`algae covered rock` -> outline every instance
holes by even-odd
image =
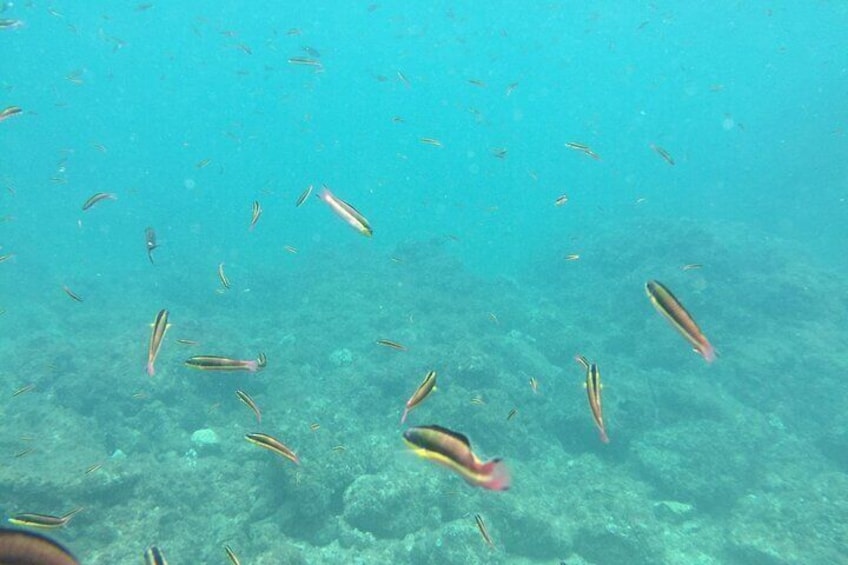
[[[729,523],[729,553],[746,562],[770,564],[795,563],[848,563],[848,501],[843,495],[848,489],[848,477],[839,472],[826,472],[794,483],[770,493],[762,492],[749,494],[741,499],[733,510]]]
[[[399,539],[424,527],[438,523],[440,516],[438,509],[432,508],[424,509],[418,508],[415,497],[411,496],[409,488],[388,474],[375,474],[358,477],[347,489],[344,495],[344,518],[348,524],[364,532],[368,532],[379,538],[392,538]]]
[[[634,451],[642,472],[661,492],[673,493],[679,502],[692,503],[700,507],[709,508],[730,504],[756,482],[761,468],[751,454],[757,452],[757,442],[749,431],[725,422],[707,421],[702,420],[685,422],[649,433],[634,444]]]
[[[216,432],[209,428],[202,428],[204,429],[199,429],[192,433],[191,438],[191,442],[195,448],[201,452],[208,450],[217,448],[220,444],[220,440]]]
[[[670,523],[679,524],[694,517],[695,509],[692,505],[672,500],[664,500],[654,503],[654,513],[658,519]]]

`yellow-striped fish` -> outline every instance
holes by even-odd
[[[250,225],[248,230],[252,231],[257,223],[263,212],[261,205],[258,201],[254,201],[252,205],[252,217]]]
[[[4,120],[13,116],[16,116],[24,111],[20,106],[9,106],[0,111],[0,123]]]
[[[169,565],[163,553],[157,546],[152,545],[147,548],[144,554],[145,565]]]
[[[228,289],[232,286],[229,280],[224,271],[224,264],[223,262],[219,264],[217,272],[219,279],[223,288]]]
[[[675,162],[672,156],[663,148],[655,144],[651,144],[650,148],[666,161],[670,165],[674,166]]]
[[[491,490],[507,490],[511,481],[509,473],[504,463],[499,457],[486,462],[481,461],[473,452],[468,438],[461,434],[436,425],[408,428],[403,434],[404,440],[416,455],[440,464],[456,472],[469,484]]]
[[[305,57],[301,57],[292,57],[288,58],[288,63],[296,65],[300,65],[309,66],[320,68],[324,65],[318,60],[313,58]]]
[[[117,196],[112,193],[99,192],[94,194],[85,201],[82,207],[82,210],[85,211],[89,209],[96,204],[104,200],[116,200]]]
[[[240,561],[233,549],[229,545],[225,545],[224,548],[226,554],[232,564],[233,565],[240,565]]]
[[[62,516],[56,516],[33,513],[24,513],[15,515],[9,518],[9,522],[15,525],[22,526],[46,529],[54,529],[62,527],[68,524],[72,517],[84,509],[79,507]]]
[[[89,474],[97,471],[102,468],[103,465],[100,463],[96,463],[98,464],[93,464],[86,468],[85,473],[85,474]]]
[[[245,435],[245,439],[254,444],[274,452],[290,460],[297,465],[301,464],[297,456],[291,449],[275,438],[269,435],[262,433],[250,433]]]
[[[646,283],[646,291],[655,309],[663,315],[708,363],[713,362],[716,356],[715,349],[683,306],[667,288],[657,281],[653,280]]]
[[[63,291],[73,300],[79,302],[83,302],[83,299],[77,294],[73,291],[67,286],[63,284]]]
[[[430,145],[436,147],[442,147],[443,145],[441,141],[435,138],[423,137],[419,139],[423,144]]]
[[[236,394],[239,400],[243,403],[253,411],[256,417],[258,423],[261,423],[261,414],[260,410],[255,402],[249,394],[241,390],[236,390]]]
[[[165,333],[170,326],[168,322],[168,310],[162,309],[157,314],[153,324],[149,343],[147,367],[147,372],[150,377],[153,377],[155,373],[154,363],[159,353]]]
[[[586,387],[590,409],[594,421],[600,433],[600,438],[603,443],[609,443],[609,439],[606,432],[603,416],[601,397],[601,378],[599,370],[595,363],[590,363],[583,355],[577,355],[575,359],[584,366],[587,372],[585,385]]]
[[[403,345],[395,341],[387,339],[376,339],[376,344],[393,349],[401,351],[405,351],[407,348]]]
[[[0,111],[0,122],[8,118],[19,114],[23,112],[22,108],[15,106],[10,106]]]
[[[12,396],[15,397],[26,393],[32,391],[35,387],[36,385],[34,383],[30,383],[19,388],[14,391]]]
[[[310,184],[305,190],[301,193],[296,201],[296,207],[300,207],[308,198],[311,194],[313,190],[313,185]]]
[[[203,355],[194,356],[184,361],[185,365],[195,369],[211,371],[237,371],[241,370],[253,372],[263,368],[267,365],[267,358],[264,353],[260,353],[257,359],[253,360],[240,360],[217,356]]]
[[[426,399],[430,392],[436,388],[436,371],[432,370],[426,374],[424,379],[422,382],[406,403],[400,422],[402,425],[405,421],[409,412]]]
[[[582,143],[574,142],[566,142],[565,146],[573,150],[579,151],[596,160],[600,160],[599,155],[592,150],[588,145]]]
[[[484,540],[490,547],[494,548],[495,546],[481,515],[479,514],[475,514],[475,520],[478,528]]]
[[[338,198],[331,192],[327,186],[324,186],[319,194],[319,198],[322,200],[332,209],[335,214],[344,220],[355,229],[367,237],[371,237],[373,233],[372,229],[366,218],[352,206],[346,202]]]

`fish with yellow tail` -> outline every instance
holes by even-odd
[[[352,206],[334,195],[327,186],[324,186],[317,196],[330,207],[335,214],[344,220],[355,229],[367,237],[371,237],[373,233],[372,229],[366,218]]]
[[[609,439],[607,434],[603,417],[601,394],[602,389],[600,371],[595,363],[591,363],[582,355],[578,355],[574,358],[586,369],[586,380],[585,385],[587,393],[591,414],[600,434],[600,438],[603,443],[609,443]]]
[[[184,362],[186,366],[199,370],[212,371],[244,371],[255,372],[263,368],[267,365],[267,358],[264,353],[260,353],[256,359],[252,360],[245,360],[233,359],[225,357],[208,355],[200,355],[189,358]]]
[[[155,373],[154,363],[159,353],[165,333],[170,326],[168,323],[168,310],[162,309],[157,314],[152,327],[148,352],[148,359],[146,368],[149,376],[153,377]]]
[[[462,434],[437,425],[408,428],[403,434],[404,441],[414,454],[445,466],[461,476],[470,485],[497,491],[507,490],[511,483],[509,471],[501,458],[495,458],[484,463],[473,452],[468,438]]]
[[[693,346],[694,350],[702,356],[709,364],[715,360],[717,353],[691,316],[677,299],[666,287],[656,280],[647,281],[645,288],[648,296],[655,309],[666,318],[679,333]]]
[[[431,370],[426,375],[422,382],[406,403],[405,408],[400,423],[404,423],[410,411],[426,399],[429,394],[436,388],[436,371]]]

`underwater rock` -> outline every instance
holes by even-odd
[[[823,472],[794,480],[779,491],[770,493],[762,492],[745,496],[738,501],[728,521],[729,552],[741,562],[771,564],[808,563],[848,563],[848,550],[844,544],[837,541],[848,539],[848,500],[840,494],[848,491],[848,476],[839,472]]]
[[[220,441],[215,431],[208,428],[203,428],[195,431],[191,436],[191,442],[200,451],[206,450],[219,447]]]
[[[749,454],[756,452],[759,441],[753,426],[741,429],[732,423],[707,420],[684,421],[646,434],[633,447],[642,472],[660,492],[675,493],[675,498],[682,502],[695,504],[704,509],[724,509],[747,490],[757,480],[762,468],[757,465],[757,459]],[[743,482],[739,477],[747,477]]]
[[[654,513],[658,519],[671,523],[678,524],[692,518],[694,511],[693,505],[671,500],[664,500],[654,503]]]
[[[351,364],[353,360],[353,356],[351,351],[346,348],[342,348],[334,351],[330,354],[329,359],[332,364],[339,367]]]
[[[437,523],[441,513],[435,508],[415,509],[415,500],[410,498],[410,490],[387,474],[359,476],[346,490],[344,496],[344,510],[343,515],[348,524],[364,532],[368,532],[379,538],[392,538],[399,539],[430,524]]]

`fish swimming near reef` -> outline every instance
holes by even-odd
[[[715,350],[694,320],[679,301],[666,287],[656,280],[646,282],[645,286],[647,295],[656,310],[662,314],[708,363],[714,362],[717,354]]]
[[[437,425],[408,428],[403,434],[403,439],[416,455],[443,465],[460,475],[465,481],[474,486],[497,491],[507,490],[511,483],[510,475],[502,459],[498,458],[483,462],[475,455],[466,436]]]

